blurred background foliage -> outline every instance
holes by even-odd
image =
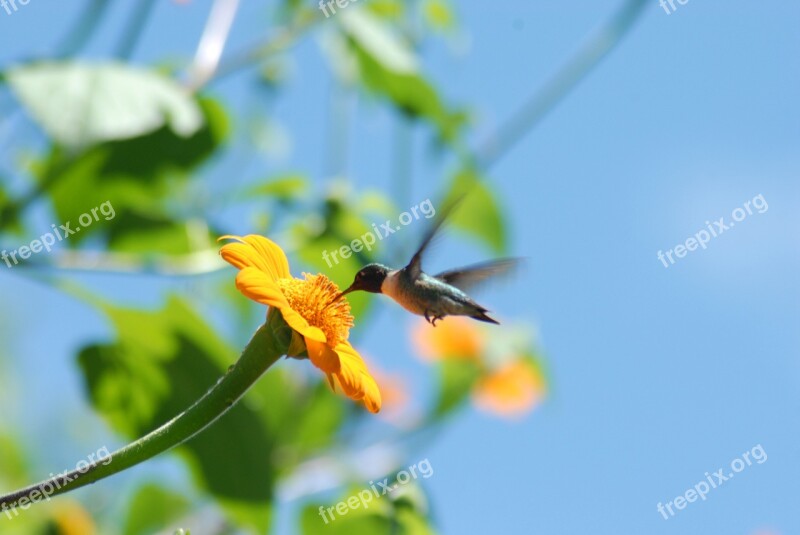
[[[193,61],[168,58],[154,64],[135,64],[129,59],[148,23],[153,0],[125,6],[131,12],[115,48],[102,60],[82,58],[81,48],[104,24],[108,1],[88,2],[51,57],[24,58],[2,68],[3,120],[14,120],[15,176],[0,177],[0,240],[9,251],[41,234],[42,222],[77,222],[81,214],[110,200],[116,213],[61,242],[53,253],[33,255],[3,277],[29,277],[85,302],[106,318],[115,336],[86,342],[75,354],[87,401],[123,442],[145,434],[185,409],[219,379],[266,312],[233,291],[233,271],[218,259],[216,237],[231,231],[220,215],[233,211],[248,216],[249,231],[276,239],[305,270],[326,273],[343,286],[363,264],[374,261],[401,263],[416,240],[408,234],[392,256],[383,249],[362,250],[330,267],[321,257],[369,231],[374,221],[392,220],[411,205],[407,160],[412,156],[411,131],[427,139],[425,151],[441,164],[441,175],[430,179],[430,194],[437,204],[470,193],[450,223],[490,256],[507,254],[509,230],[501,201],[487,181],[488,164],[468,140],[474,120],[468,103],[455,102],[427,74],[417,51],[431,42],[449,40],[460,31],[457,7],[448,0],[373,0],[352,5],[327,19],[314,3],[287,0],[265,10],[264,34],[253,48],[222,54],[238,2],[215,0]],[[113,479],[78,494],[39,504],[10,521],[0,514],[1,533],[126,534],[170,533],[194,525],[193,533],[267,533],[274,525],[276,486],[291,481],[302,507],[295,519],[296,533],[322,533],[318,506],[336,504],[381,475],[391,476],[417,458],[439,429],[472,404],[500,417],[524,415],[540,404],[548,391],[546,370],[530,325],[511,322],[492,331],[499,343],[487,344],[488,328],[449,318],[434,330],[423,325],[408,334],[432,370],[428,405],[416,413],[407,404],[410,379],[381,373],[379,361],[369,360],[384,393],[384,411],[377,422],[353,403],[333,393],[317,376],[285,363],[269,371],[240,404],[207,431],[174,452],[196,483],[191,493],[173,485],[169,475],[137,482],[135,488],[116,489]],[[330,71],[333,110],[327,176],[308,169],[251,166],[240,176],[220,176],[214,163],[231,156],[248,162],[290,144],[292,125],[271,123],[269,111],[291,87],[292,47],[308,39],[316,43]],[[393,148],[392,191],[357,191],[348,183],[345,154],[359,155],[344,142],[349,121],[358,120],[337,104],[354,94],[366,99],[374,109],[390,109],[397,123],[398,138],[385,140]],[[436,533],[434,509],[418,481],[325,527],[325,534]],[[167,292],[162,308],[143,310],[116,303],[92,288],[93,277],[110,274],[124,286],[127,277],[202,277],[215,288],[216,309],[236,319],[236,333],[219,329],[217,313],[199,309],[178,292]],[[26,456],[26,444],[5,428],[0,436],[0,486],[9,490],[47,475]],[[217,80],[235,74],[250,76],[248,99],[260,103],[243,114],[213,91]],[[388,449],[391,461],[359,471],[335,463],[341,452],[377,447]],[[359,331],[369,327],[373,297],[355,294],[352,301]],[[246,151],[230,142],[237,131],[247,136]],[[622,12],[630,18],[643,3],[630,1]],[[573,80],[559,80],[563,91]],[[532,127],[541,109],[529,116]]]

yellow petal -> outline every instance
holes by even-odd
[[[263,258],[267,259],[279,278],[287,278],[291,277],[288,260],[283,250],[276,244],[270,240],[262,236],[256,235],[249,235],[244,237],[244,241],[253,247]]]
[[[288,303],[284,308],[281,308],[281,310],[283,317],[287,324],[293,329],[304,336],[312,338],[315,340],[324,342],[326,340],[325,336],[320,329],[310,326],[307,320],[295,311]]]
[[[219,239],[231,239],[237,241],[224,245],[219,252],[225,260],[239,269],[243,269],[247,267],[254,267],[269,275],[274,279],[290,277],[288,261],[282,250],[275,244],[266,238],[255,235],[249,235],[244,237],[230,236],[224,236]]]
[[[336,349],[341,365],[341,369],[338,373],[334,374],[338,382],[347,396],[355,400],[362,400],[370,412],[377,413],[381,407],[381,395],[375,380],[370,374],[363,360],[353,347],[348,343],[344,342],[339,344]]]
[[[327,374],[337,373],[341,370],[340,357],[323,341],[319,341],[309,337],[305,337],[306,345],[309,358],[315,366]],[[313,329],[320,330],[315,328],[311,327]]]
[[[257,302],[283,310],[290,308],[284,295],[271,276],[255,267],[245,267],[236,275],[236,286],[239,291],[247,297]]]

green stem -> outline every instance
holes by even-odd
[[[287,27],[279,29],[262,43],[233,54],[228,58],[221,61],[215,73],[207,78],[204,85],[214,82],[257,64],[272,56],[284,51],[294,44],[305,32],[324,20],[319,9],[311,9],[302,13]],[[197,90],[201,88],[193,88]]]
[[[77,22],[63,39],[57,48],[58,52],[58,57],[63,58],[69,57],[79,52],[94,33],[98,25],[111,3],[109,0],[94,0],[86,5],[83,12]]]
[[[235,404],[272,364],[285,354],[291,337],[291,332],[282,319],[280,313],[271,311],[268,322],[260,327],[244,350],[240,358],[214,386],[188,409],[160,427],[143,437],[85,468],[52,478],[0,497],[0,507],[3,511],[71,491],[128,469],[187,441],[208,427]]]
[[[628,0],[606,25],[584,43],[572,59],[563,67],[504,125],[499,128],[497,132],[481,150],[477,151],[476,163],[479,169],[487,169],[509,151],[515,145],[569,93],[622,39],[634,25],[648,4],[645,0]]]
[[[348,159],[350,124],[349,118],[351,114],[349,110],[351,103],[350,99],[351,93],[348,87],[333,78],[332,82],[328,120],[328,137],[325,175],[330,176],[343,177],[348,176]]]
[[[413,138],[414,130],[410,120],[405,114],[397,114],[394,126],[394,132],[391,179],[393,184],[393,196],[397,207],[401,210],[407,210],[411,205],[411,199],[413,187]],[[398,246],[395,262],[408,258],[411,253],[402,246]]]
[[[117,55],[120,59],[127,60],[131,57],[146,24],[155,5],[155,0],[140,0],[134,11],[133,15],[119,43],[117,50]]]

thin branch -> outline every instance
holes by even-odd
[[[239,7],[239,0],[215,0],[210,12],[192,64],[189,70],[189,78],[187,85],[191,91],[195,91],[204,85],[213,76],[217,69]]]
[[[125,32],[124,32],[117,49],[117,55],[120,59],[129,60],[132,55],[156,3],[156,0],[139,0]]]
[[[490,167],[509,152],[532,129],[582,80],[620,43],[622,39],[632,28],[643,12],[647,4],[645,0],[628,0],[600,30],[589,38],[578,50],[576,54],[527,102],[503,125],[487,141],[477,152],[476,158],[477,167],[484,170]]]
[[[215,73],[207,79],[206,83],[219,80],[244,69],[251,67],[269,57],[290,47],[309,29],[322,20],[321,15],[315,12],[305,11],[289,25],[283,28],[279,28],[269,37],[262,42],[235,53],[220,63]]]
[[[92,0],[94,1],[88,2],[81,15],[75,24],[62,40],[57,47],[59,57],[63,58],[72,56],[81,50],[93,35],[99,23],[102,19],[107,9],[111,4],[111,0]]]
[[[176,276],[181,277],[207,275],[224,269],[227,265],[219,258],[218,249],[207,249],[187,254],[156,257],[149,257],[128,253],[73,251],[66,251],[41,260],[34,258],[14,266],[15,269],[31,268],[47,270],[70,271],[132,275]]]

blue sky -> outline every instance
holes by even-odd
[[[538,411],[516,423],[469,411],[459,415],[433,445],[409,453],[409,464],[428,457],[436,473],[425,481],[442,533],[547,533],[752,534],[764,528],[784,535],[799,532],[800,461],[796,415],[800,407],[800,300],[798,238],[800,234],[800,143],[799,4],[790,1],[709,3],[691,0],[669,16],[653,1],[638,25],[616,50],[489,173],[512,225],[512,253],[532,259],[525,275],[480,297],[503,318],[527,320],[534,325],[552,377],[552,395]],[[555,4],[517,1],[458,5],[464,30],[447,45],[439,42],[423,49],[424,67],[451,101],[476,105],[476,144],[513,113],[617,6],[617,2],[566,1]],[[97,449],[98,442],[120,445],[86,407],[71,356],[85,340],[109,335],[108,326],[89,308],[27,279],[2,275],[2,332],[31,332],[6,348],[3,402],[58,387],[61,409],[53,411],[45,398],[6,417],[24,427],[35,455],[51,463],[45,440],[67,433],[72,443],[56,452],[65,468]],[[311,39],[293,52],[291,90],[274,108],[275,119],[292,133],[292,152],[280,166],[299,167],[323,182],[329,76],[318,42]],[[76,16],[78,4],[33,0],[11,17],[0,11],[0,64],[49,50],[65,19]],[[385,140],[393,129],[392,115],[367,102],[358,102],[351,140],[351,175],[358,188],[390,188]],[[206,14],[206,1],[185,7],[163,2],[134,57],[136,61],[182,60],[191,54]],[[362,339],[364,348],[385,368],[419,377],[431,371],[412,357],[407,328],[413,322],[397,307],[382,301],[381,314]],[[655,505],[673,499],[760,443],[768,456],[665,522]],[[769,210],[752,215],[666,269],[656,256],[671,248],[758,195],[767,200]],[[195,291],[203,282],[135,280],[120,290],[118,276],[79,276],[80,282],[133,303],[155,306],[164,290]],[[247,2],[235,24],[231,49],[250,42],[266,21],[263,3]],[[455,239],[431,257],[431,270],[483,259],[488,252]],[[435,195],[442,170],[421,156],[414,162],[413,203]],[[248,84],[247,76],[236,76],[210,88],[235,109]],[[112,23],[91,43],[86,56],[104,58],[115,31]],[[246,232],[247,221],[224,214],[231,231]],[[412,231],[392,239],[416,241]],[[51,325],[43,336],[32,325]],[[119,23],[124,12],[114,9],[111,17]],[[160,460],[151,471],[173,464]]]

